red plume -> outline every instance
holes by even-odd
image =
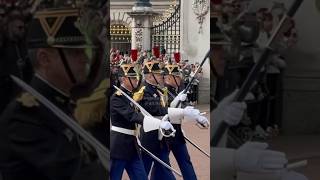
[[[138,57],[138,50],[136,49],[132,49],[131,51],[131,55],[132,61],[136,61]]]
[[[179,52],[175,52],[174,54],[174,58],[177,64],[178,63],[180,62],[180,53]]]
[[[159,46],[155,46],[154,48],[153,46],[153,55],[157,58],[161,57],[160,56],[160,50]]]

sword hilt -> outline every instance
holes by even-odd
[[[175,131],[169,130],[162,130],[163,136],[166,137],[175,137]]]
[[[175,129],[165,130],[161,128],[160,127],[160,132],[163,137],[174,137],[175,135],[176,130]],[[167,114],[161,121],[167,121],[169,117],[168,116]]]

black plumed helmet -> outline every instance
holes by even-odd
[[[153,73],[158,74],[162,74],[163,72],[163,67],[161,63],[159,61],[155,60],[150,60],[152,61],[147,61],[144,63],[143,72],[144,74]]]
[[[181,74],[179,66],[176,64],[167,64],[164,68],[164,75],[168,75],[181,76]]]
[[[120,66],[119,71],[118,73],[119,77],[138,77],[138,75],[134,68],[136,67],[132,64],[123,64],[121,65]]]
[[[43,48],[47,47],[66,48],[95,48],[95,41],[97,41],[94,36],[95,35],[100,33],[102,27],[99,23],[99,21],[102,22],[97,15],[89,11],[83,11],[77,8],[60,8],[58,9],[54,8],[52,9],[47,9],[41,10],[36,12],[29,26],[27,36],[27,42],[29,48]]]

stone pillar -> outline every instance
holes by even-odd
[[[152,31],[151,33],[152,23],[153,25],[152,18],[158,13],[153,12],[151,4],[148,0],[138,0],[135,4],[135,6],[131,9],[133,10],[127,14],[132,17],[133,21],[132,22],[132,35],[131,48],[134,49],[147,50],[151,50],[151,39]]]
[[[180,36],[180,43],[182,58],[184,59],[188,59],[190,63],[194,63],[198,62],[200,63],[203,59],[205,55],[210,48],[210,15],[209,10],[205,17],[202,26],[202,31],[199,33],[200,26],[198,22],[197,16],[194,12],[192,7],[193,1],[191,0],[185,0],[181,2],[181,20],[180,25],[181,29]],[[209,60],[208,58],[203,67],[203,78],[199,85],[199,94],[200,94],[198,103],[205,104],[209,104],[210,99],[209,95],[210,89],[210,67]]]

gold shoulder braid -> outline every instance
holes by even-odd
[[[162,107],[166,107],[166,103],[164,94],[159,90],[157,90],[160,95],[160,103]]]
[[[23,93],[20,97],[16,99],[16,101],[21,103],[23,106],[31,108],[30,107],[38,106],[40,105],[36,99],[35,97],[28,93]]]
[[[161,90],[163,91],[164,101],[167,106],[168,104],[168,100],[169,102],[168,97],[168,89],[169,88],[165,87]]]
[[[133,98],[136,102],[140,101],[140,99],[141,101],[144,95],[145,86],[142,86],[139,90],[138,92],[134,93]]]

